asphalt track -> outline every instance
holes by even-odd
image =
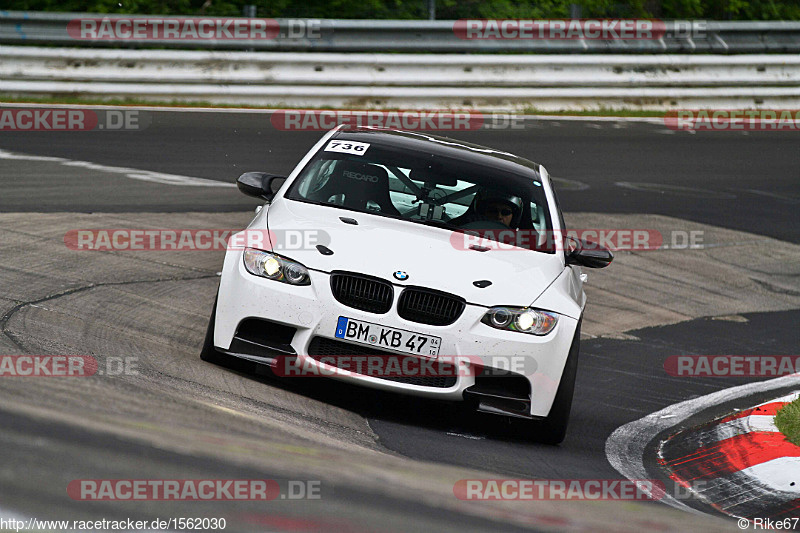
[[[0,217],[3,242],[0,347],[3,353],[90,353],[102,361],[135,353],[142,371],[136,376],[85,381],[0,379],[3,460],[0,472],[0,510],[42,518],[229,516],[233,530],[510,530],[640,530],[648,521],[676,531],[723,529],[730,524],[652,504],[625,504],[626,524],[617,523],[618,506],[588,502],[528,502],[505,510],[452,499],[452,480],[473,476],[566,479],[620,478],[605,456],[605,441],[617,427],[674,403],[749,381],[744,379],[669,377],[662,367],[667,356],[678,354],[797,354],[800,286],[797,265],[800,152],[796,133],[674,133],[655,123],[550,120],[526,122],[526,129],[464,132],[452,136],[500,148],[543,162],[558,179],[561,206],[566,212],[623,215],[658,214],[769,238],[757,253],[773,252],[757,292],[741,292],[735,280],[720,282],[719,298],[759,301],[768,312],[729,314],[698,311],[692,320],[583,339],[572,422],[565,443],[557,447],[534,444],[512,435],[500,420],[472,415],[456,405],[417,400],[319,380],[280,381],[262,373],[240,374],[199,362],[197,352],[214,292],[221,255],[138,254],[70,255],[59,242],[65,229],[93,225],[97,216],[110,228],[147,220],[148,227],[191,227],[214,220],[219,228],[245,224],[255,203],[228,187],[167,185],[43,159],[0,157]],[[321,133],[276,131],[265,114],[153,112],[150,127],[140,132],[2,133],[0,151],[229,182],[245,170],[286,173]],[[255,478],[325,480],[322,499],[260,505],[244,502],[79,502],[66,497],[64,486],[79,478],[106,479]],[[595,288],[588,305],[602,307],[603,292]],[[618,257],[621,272],[636,265],[634,257]],[[649,473],[660,475],[654,456],[644,459]],[[714,514],[704,502],[688,500],[687,505]],[[601,290],[616,265],[597,277]],[[756,255],[741,258],[742,264],[759,263]]]
[[[562,185],[559,193],[566,211],[661,214],[761,234],[796,243],[800,242],[800,227],[796,215],[800,200],[797,185],[800,180],[800,147],[796,132],[675,132],[658,123],[569,121],[557,119],[525,122],[525,128],[457,132],[453,137],[501,148],[545,165],[553,176],[580,182]],[[267,113],[173,113],[151,112],[150,125],[139,131],[39,132],[2,133],[0,145],[4,150],[227,181],[250,169],[287,174],[320,134],[316,132],[287,132],[275,130]],[[57,180],[5,174],[0,179],[4,194],[0,201],[0,211],[215,211],[229,211],[255,204],[243,197],[211,194],[189,200],[182,194],[133,199],[124,188],[72,180],[66,191]],[[638,190],[614,185],[620,182],[639,184],[652,190]]]

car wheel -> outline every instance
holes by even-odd
[[[577,371],[580,342],[580,323],[579,323],[574,337],[550,413],[544,420],[526,421],[528,438],[546,444],[559,444],[564,440],[569,420]]]
[[[204,361],[228,368],[236,371],[248,373],[255,371],[256,363],[235,357],[219,352],[214,345],[214,337],[215,321],[217,306],[217,297],[215,299],[200,355],[200,358]]]

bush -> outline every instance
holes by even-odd
[[[777,427],[787,438],[791,442],[800,446],[800,398],[780,409],[776,415],[775,419],[775,423]]]

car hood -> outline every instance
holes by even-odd
[[[385,279],[398,286],[420,286],[448,292],[465,298],[467,302],[486,306],[503,305],[525,306],[530,304],[560,275],[564,267],[558,256],[517,248],[480,252],[463,248],[463,234],[421,224],[297,201],[281,199],[268,207],[267,226],[275,240],[272,244],[275,252],[301,263],[309,268],[324,271],[343,270],[361,273]],[[333,255],[324,255],[315,247],[319,243],[333,251]],[[399,281],[392,276],[398,270],[408,274],[408,280]],[[480,288],[472,283],[483,280],[492,281],[488,287]],[[340,218],[356,219],[357,225],[345,223]]]

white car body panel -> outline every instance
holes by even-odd
[[[469,302],[487,306],[498,305],[526,306],[536,299],[564,269],[562,260],[555,254],[549,254],[518,248],[513,248],[483,252],[459,248],[462,236],[449,230],[363,213],[357,213],[290,200],[286,200],[271,207],[268,222],[269,230],[278,234],[282,230],[303,230],[316,231],[331,238],[328,245],[336,253],[326,257],[313,248],[287,250],[275,249],[276,253],[286,255],[310,268],[326,271],[339,270],[355,271],[373,276],[391,279],[392,273],[399,270],[406,271],[410,276],[409,280],[401,284],[430,287],[461,296]],[[472,282],[489,278],[494,282],[488,288],[477,288]],[[342,222],[339,217],[353,218],[359,222],[357,226]]]

